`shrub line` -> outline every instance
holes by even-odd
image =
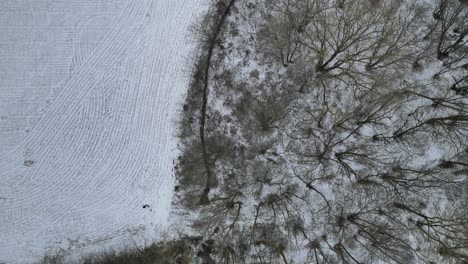
[[[221,13],[219,22],[212,35],[209,39],[209,43],[208,52],[206,59],[204,76],[203,93],[202,105],[200,121],[200,138],[202,149],[203,160],[207,175],[206,185],[200,200],[201,204],[208,204],[209,202],[208,194],[209,194],[211,188],[211,184],[213,175],[210,169],[209,163],[209,159],[206,145],[205,136],[205,130],[206,114],[208,99],[211,60],[213,55],[213,51],[215,48],[216,41],[220,33],[226,19],[230,12],[231,8],[234,4],[236,0],[231,0],[222,13]]]

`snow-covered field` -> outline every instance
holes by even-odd
[[[101,245],[129,236],[155,238],[170,224],[169,213],[173,186],[172,161],[175,155],[174,122],[187,86],[187,62],[192,46],[189,40],[188,27],[207,6],[205,0],[1,0],[0,4],[0,255],[0,263],[29,263],[53,248],[72,249],[88,248],[95,244]]]

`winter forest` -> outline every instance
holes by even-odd
[[[192,28],[199,47],[193,59],[192,79],[181,114],[178,131],[180,155],[176,164],[177,183],[174,203],[192,223],[191,230],[199,243],[196,259],[202,263],[435,263],[468,263],[468,2],[464,0],[232,0],[219,2]]]

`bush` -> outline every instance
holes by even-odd
[[[178,240],[156,243],[142,249],[136,248],[128,248],[120,252],[112,251],[103,252],[85,257],[76,263],[89,264],[167,264],[171,264],[175,263],[180,264],[186,264],[193,263],[194,251],[189,238],[184,238]],[[65,261],[65,256],[62,252],[44,256],[40,264],[60,264],[71,263]]]

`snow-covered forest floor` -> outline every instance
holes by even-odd
[[[192,213],[193,231],[203,237],[199,253],[203,263],[468,263],[468,2],[456,0],[419,1],[349,0],[232,0],[219,2],[195,29],[201,48],[179,127],[181,155],[176,166],[178,181],[176,199],[181,207]]]

